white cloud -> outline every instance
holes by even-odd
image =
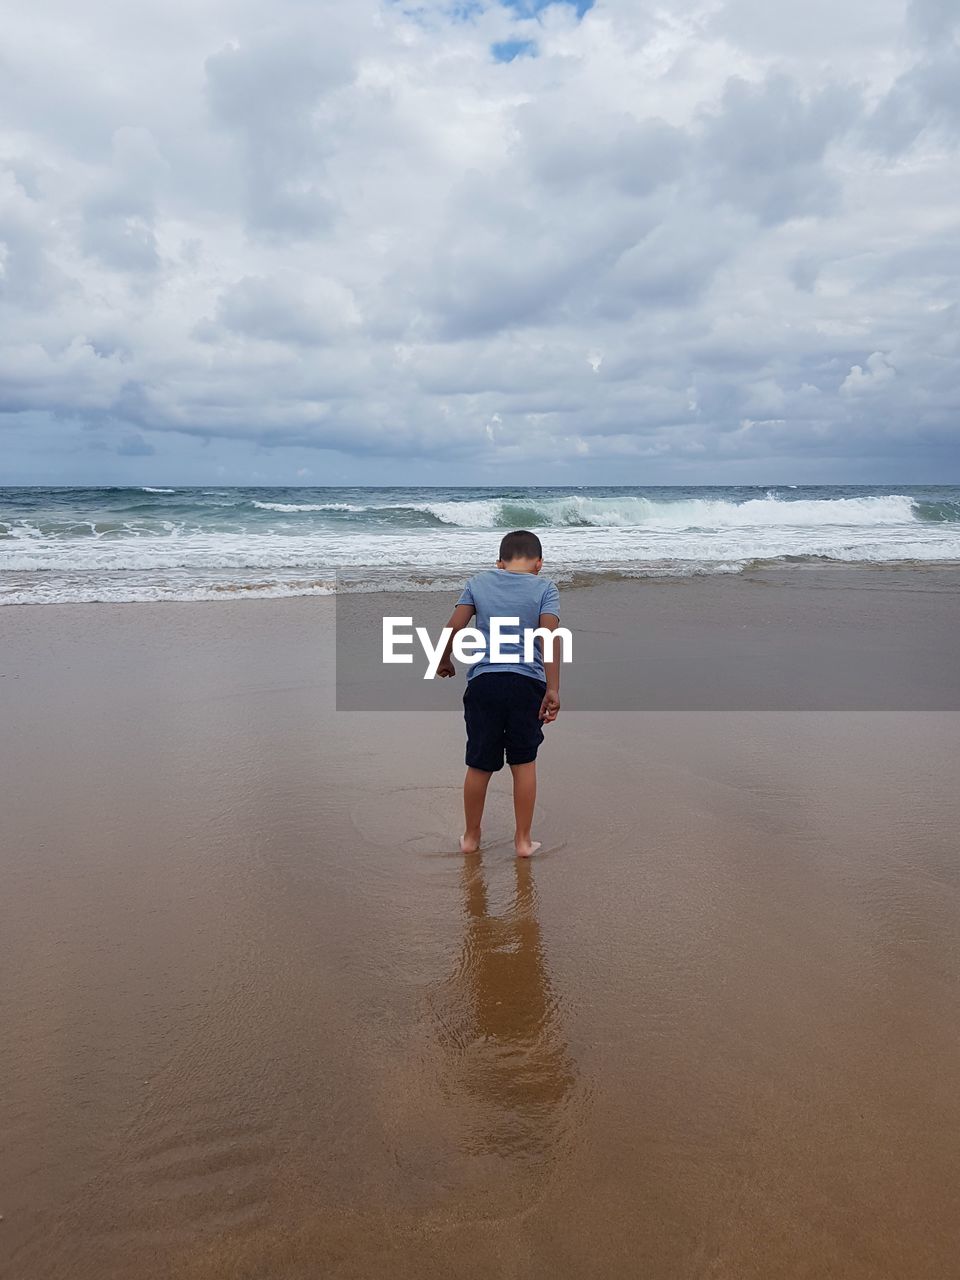
[[[535,467],[542,455],[577,460],[651,458],[664,468],[773,458],[850,459],[927,449],[957,457],[960,254],[955,182],[960,130],[954,7],[937,0],[851,0],[842,8],[817,0],[816,22],[752,0],[642,8],[630,0],[600,0],[580,21],[567,3],[526,14],[486,0],[464,21],[440,0],[409,8],[384,0],[175,4],[136,17],[116,0],[96,0],[82,11],[55,0],[9,18],[0,96],[0,425],[26,459],[35,422],[38,451],[57,433],[74,446],[193,455],[193,440],[296,449],[291,475],[309,448],[329,448],[359,457],[441,459],[469,479],[471,464]],[[492,44],[534,39],[539,56],[496,62]]]
[[[841,384],[840,391],[843,395],[855,396],[876,391],[888,384],[896,375],[896,369],[881,352],[874,352],[867,358],[865,368],[858,364],[852,366],[848,375]]]

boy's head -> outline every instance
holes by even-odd
[[[506,534],[501,541],[497,566],[517,572],[527,572],[537,574],[542,566],[542,546],[538,537],[532,532],[525,530],[518,530]]]

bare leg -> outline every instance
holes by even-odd
[[[531,840],[531,829],[535,806],[537,786],[536,775],[536,762],[531,762],[526,764],[510,766],[513,777],[515,819],[516,823],[515,844],[517,855],[521,857],[528,857],[540,847],[540,843]]]
[[[465,822],[465,831],[460,840],[460,848],[463,853],[473,853],[478,851],[481,837],[481,824],[487,790],[492,774],[475,768],[467,768],[463,790]]]

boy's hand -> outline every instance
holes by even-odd
[[[549,689],[544,696],[540,707],[539,716],[540,721],[544,723],[550,723],[556,720],[560,709],[560,701],[559,694]]]
[[[440,678],[451,678],[456,674],[451,655],[454,639],[457,634],[467,627],[475,612],[475,606],[471,604],[459,604],[455,607],[447,625],[450,633],[446,648],[436,669],[436,676]]]

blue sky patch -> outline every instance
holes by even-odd
[[[501,4],[523,16],[533,16],[551,3],[567,3],[576,9],[577,16],[581,17],[594,6],[595,0],[501,0]]]
[[[495,43],[491,45],[491,51],[495,60],[501,62],[511,62],[519,57],[536,57],[538,52],[536,42],[531,40],[510,40]]]

